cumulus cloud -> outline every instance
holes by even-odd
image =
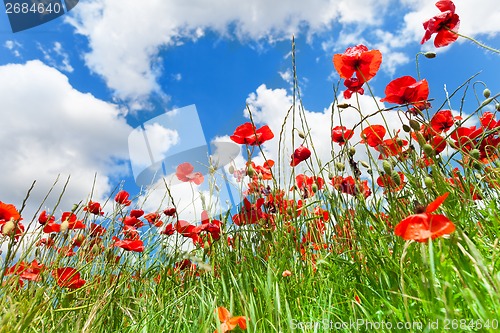
[[[159,0],[143,2],[132,0],[93,0],[80,3],[66,20],[75,27],[77,32],[88,38],[91,51],[85,55],[85,60],[90,69],[103,77],[110,88],[121,98],[132,99],[139,98],[159,89],[156,78],[164,71],[157,57],[160,48],[180,45],[186,41],[199,39],[209,30],[230,38],[237,38],[243,41],[272,42],[282,39],[288,39],[293,35],[307,35],[309,39],[316,34],[328,31],[336,24],[369,26],[382,23],[382,15],[390,1],[354,0],[314,0],[306,2],[298,0],[288,1],[273,1],[257,0],[244,2],[220,1],[198,1],[195,6],[180,2]]]
[[[60,176],[60,180],[43,208],[53,208],[62,189],[65,180],[70,174],[71,180],[58,210],[70,210],[72,205],[88,198],[95,178],[94,200],[102,200],[114,188],[113,182],[128,173],[127,158],[127,136],[131,130],[115,105],[102,101],[87,93],[81,93],[73,88],[64,74],[36,60],[21,64],[12,64],[0,66],[0,83],[2,87],[0,102],[0,110],[3,125],[0,134],[0,147],[3,161],[0,165],[0,192],[2,201],[20,205],[31,183],[36,180],[36,185],[29,198],[26,212],[32,214],[38,207],[56,179]],[[25,216],[25,220],[30,220],[32,216]]]

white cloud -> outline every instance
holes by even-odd
[[[113,188],[112,182],[129,172],[125,161],[128,157],[127,144],[127,136],[131,130],[115,105],[98,100],[94,96],[77,91],[70,85],[65,75],[37,60],[21,64],[8,64],[0,67],[0,83],[2,87],[0,102],[0,112],[2,116],[2,130],[0,134],[0,149],[3,161],[0,165],[0,183],[1,195],[0,200],[15,204],[19,207],[31,183],[36,179],[36,186],[30,196],[25,217],[28,222],[59,174],[61,179],[43,207],[50,209],[54,206],[67,176],[71,175],[71,180],[58,210],[62,211],[71,209],[72,205],[88,198],[95,178],[95,187],[94,200],[102,200]]]
[[[19,42],[11,40],[8,40],[4,42],[4,47],[11,51],[14,56],[19,57],[21,56],[19,49],[23,48],[22,47],[22,46]]]
[[[39,42],[38,45],[38,49],[42,52],[44,56],[44,60],[51,66],[56,68],[61,71],[64,71],[70,73],[74,70],[70,63],[69,55],[65,52],[63,50],[62,44],[59,42],[54,42],[53,47],[51,48],[47,48],[43,47]]]
[[[90,69],[103,77],[110,88],[121,98],[136,99],[160,89],[156,80],[163,70],[156,57],[161,47],[170,47],[203,37],[206,30],[214,31],[223,36],[234,36],[243,41],[271,42],[282,39],[289,39],[292,35],[307,34],[309,38],[316,34],[329,31],[336,22],[345,25],[356,25],[367,26],[381,23],[384,12],[391,1],[353,0],[272,1],[258,0],[243,2],[235,2],[228,0],[211,1],[205,0],[198,1],[196,5],[175,1],[156,0],[139,2],[133,0],[93,0],[80,3],[66,20],[75,27],[77,32],[88,38],[91,51],[85,55],[85,60]]]

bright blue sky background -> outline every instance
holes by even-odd
[[[97,176],[94,198],[102,200],[124,179],[127,191],[137,193],[129,161],[128,136],[134,128],[166,111],[195,104],[207,139],[232,134],[235,127],[248,120],[244,116],[245,103],[249,104],[259,122],[269,124],[276,134],[290,104],[291,36],[295,33],[297,66],[304,106],[311,114],[311,125],[324,142],[315,142],[319,150],[328,151],[330,142],[327,130],[318,128],[329,118],[328,110],[334,98],[332,86],[338,79],[331,61],[332,55],[358,43],[382,50],[384,61],[380,73],[371,82],[375,94],[381,98],[388,81],[403,75],[416,76],[414,57],[418,51],[433,50],[431,41],[422,46],[418,43],[423,35],[422,22],[439,12],[433,2],[418,0],[395,1],[347,0],[335,1],[317,0],[309,2],[254,0],[244,4],[228,1],[199,1],[195,8],[172,1],[82,0],[70,14],[24,32],[11,33],[6,14],[0,14],[0,110],[3,126],[0,136],[0,200],[20,205],[32,181],[37,180],[37,185],[28,203],[28,209],[34,211],[59,174],[65,177],[71,173],[72,180],[60,209],[67,210],[74,203],[89,197],[95,172]],[[500,91],[500,56],[487,52],[464,40],[437,51],[438,58],[430,60],[421,57],[420,69],[423,77],[428,79],[435,107],[444,100],[444,83],[451,92],[469,77],[479,71],[484,72],[477,78],[487,83],[493,93]],[[494,47],[500,47],[500,21],[496,1],[455,1],[461,20],[460,32],[474,36]],[[172,143],[168,133],[159,134],[157,145]],[[468,93],[466,103],[469,108],[475,107],[474,94]],[[271,156],[275,156],[276,143],[265,147]],[[58,196],[52,195],[45,205],[49,210]],[[356,122],[352,116],[345,116],[347,124]],[[374,112],[366,98],[366,112]],[[459,100],[454,100],[453,109],[459,109]],[[63,182],[59,182],[54,192],[59,193]]]

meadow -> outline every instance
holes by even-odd
[[[341,79],[335,87],[334,96],[343,96],[349,103],[333,102],[331,132],[332,158],[327,161],[318,158],[309,131],[308,121],[302,105],[293,51],[295,97],[282,126],[291,123],[295,131],[291,138],[273,132],[266,124],[255,124],[249,109],[250,121],[237,127],[229,139],[241,146],[247,161],[245,166],[230,165],[226,170],[244,193],[244,201],[231,211],[216,213],[204,210],[199,221],[180,220],[174,201],[169,199],[159,211],[144,211],[127,192],[119,188],[104,202],[93,201],[91,195],[72,207],[54,207],[50,211],[41,209],[33,220],[23,216],[24,203],[0,203],[0,223],[3,251],[0,263],[0,332],[332,332],[439,332],[444,331],[497,332],[500,325],[500,266],[499,261],[500,195],[500,93],[490,91],[486,83],[468,77],[442,101],[429,99],[430,86],[418,69],[419,60],[431,61],[437,54],[430,52],[417,54],[417,71],[388,82],[382,100],[390,107],[362,111],[357,100],[360,95],[374,96],[369,86],[383,62],[383,53],[360,44],[348,48],[344,53],[333,55],[332,64]],[[499,51],[458,33],[459,18],[451,1],[439,1],[437,6],[441,13],[424,23],[425,34],[422,43],[434,38],[435,47],[445,47],[463,37],[494,54]],[[195,185],[210,181],[211,174],[203,175],[190,163],[181,163],[176,169],[177,180]],[[263,155],[262,145],[271,140],[278,140],[281,148],[290,144],[294,154],[272,160]],[[362,121],[350,128],[333,121],[334,114],[357,113]],[[399,117],[401,131],[393,132],[374,117]],[[477,99],[475,109],[449,109],[448,104],[461,105],[467,95]],[[266,160],[260,166],[253,161],[258,154]],[[356,158],[361,150],[365,159]]]

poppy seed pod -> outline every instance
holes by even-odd
[[[356,149],[354,147],[350,147],[348,151],[348,153],[350,156],[354,156],[356,152]]]
[[[489,98],[491,94],[491,91],[487,88],[483,90],[483,95],[485,98]]]
[[[250,165],[247,169],[247,175],[251,178],[253,178],[254,174],[255,176],[255,171],[253,167],[251,166]]]
[[[409,122],[410,127],[415,131],[419,131],[420,129],[420,123],[417,121],[413,119],[410,119]]]
[[[472,157],[477,160],[478,159],[480,158],[480,151],[477,149],[472,149],[470,152],[471,157]]]
[[[424,178],[424,183],[427,188],[432,188],[434,184],[434,182],[432,178],[428,176]]]
[[[437,54],[434,52],[428,52],[424,53],[424,55],[426,58],[431,59],[435,58]]]
[[[397,186],[400,186],[401,184],[401,179],[400,174],[396,171],[392,171],[391,176],[391,178]]]
[[[411,131],[411,127],[405,124],[404,123],[402,127],[405,132],[409,133]]]
[[[422,148],[428,157],[429,156],[434,156],[435,150],[434,152],[434,148],[429,144],[424,144]]]
[[[390,175],[391,174],[393,170],[393,166],[392,165],[388,160],[384,160],[382,164],[383,169],[385,172],[385,173]]]
[[[337,162],[335,164],[335,168],[339,171],[344,171],[345,169],[345,165],[343,163]]]

